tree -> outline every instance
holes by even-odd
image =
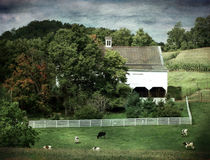
[[[80,91],[85,91],[89,93],[96,89],[97,82],[97,75],[99,75],[100,67],[100,63],[102,60],[102,54],[97,45],[85,33],[79,30],[74,31],[65,29],[61,29],[56,32],[53,40],[49,45],[48,49],[50,58],[54,66],[54,73],[55,73],[54,77],[58,77],[57,78],[59,82],[59,87],[60,93],[64,99],[65,112],[67,115],[67,109],[72,98],[78,95]],[[71,106],[74,107],[76,106]]]
[[[206,47],[210,46],[210,15],[205,18],[201,17],[196,18],[195,25],[191,30],[191,32],[193,36],[194,40],[194,44],[198,47]]]
[[[99,49],[97,44],[88,36],[83,32],[79,30],[74,31],[65,29],[60,29],[62,30],[57,31],[55,35],[53,40],[49,45],[48,49],[50,58],[54,66],[54,77],[58,77],[57,78],[59,82],[59,87],[60,93],[64,99],[65,112],[67,115],[68,109],[73,111],[76,106],[75,103],[80,92],[85,92],[89,94],[86,98],[96,91],[100,91],[103,95],[108,95],[109,90],[110,88],[114,89],[118,82],[125,82],[126,78],[126,71],[125,62],[120,55],[113,51],[107,51],[104,56],[101,50]],[[79,104],[79,102],[76,103]]]
[[[111,35],[113,40],[113,45],[116,46],[130,46],[132,41],[132,38],[131,31],[126,28],[120,28],[120,29],[116,31]]]
[[[20,108],[25,110],[29,113],[36,113],[41,111],[42,112],[46,114],[50,113],[50,109],[48,105],[49,94],[49,90],[48,77],[46,63],[44,62],[40,62],[38,63],[34,62],[36,58],[31,55],[36,54],[38,53],[34,50],[30,50],[31,56],[25,54],[23,53],[16,58],[16,60],[17,66],[11,66],[14,70],[12,75],[5,81],[4,86],[4,87],[8,89],[10,96],[13,101],[18,101],[20,104]]]
[[[182,28],[182,26],[181,22],[177,22],[179,23],[175,24],[174,28],[166,34],[168,34],[167,44],[171,50],[176,50],[180,48],[181,48],[181,44],[185,39],[185,30],[186,29]]]
[[[155,41],[146,33],[144,32],[142,28],[141,28],[135,33],[137,34],[133,36],[132,46],[147,46],[156,45]]]
[[[116,89],[118,83],[125,83],[126,81],[126,76],[128,68],[125,66],[126,60],[122,57],[121,57],[117,51],[109,50],[107,50],[103,58],[102,65],[103,70],[102,71],[99,78],[100,80],[100,86],[102,93],[103,93],[108,96],[112,96],[114,92]]]
[[[0,146],[9,147],[29,147],[35,144],[35,143],[38,139],[38,133],[30,127],[28,125],[29,122],[28,121],[25,112],[20,110],[20,109],[17,102],[12,102],[12,103],[4,101],[2,101],[0,107],[0,133]]]

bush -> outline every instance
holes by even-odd
[[[38,139],[38,133],[29,126],[28,125],[28,120],[27,120],[25,112],[20,110],[20,109],[17,102],[13,102],[13,103],[3,101],[0,107],[0,127],[0,146],[9,147],[29,147],[35,143]]]
[[[97,109],[89,105],[85,106],[84,106],[76,110],[74,115],[76,119],[99,119],[103,118],[103,113],[102,113],[98,111],[97,110]]]
[[[175,98],[177,100],[181,100],[182,98],[182,88],[181,87],[169,86],[168,85],[168,90],[167,95],[168,97]]]
[[[133,118],[144,117],[148,117],[152,116],[153,112],[155,111],[155,107],[156,107],[155,103],[152,98],[148,98],[147,100],[144,100],[140,98],[138,93],[135,92],[131,94],[128,98],[128,100],[126,106],[126,114],[128,118]]]
[[[155,102],[154,103],[152,98],[149,98],[146,100],[141,99],[137,93],[132,93],[129,97],[126,106],[126,114],[128,118],[132,118],[147,117],[174,117],[179,116],[181,115],[180,111],[173,101],[169,100],[165,103],[161,101],[162,102],[159,102],[157,106]]]
[[[168,100],[165,104],[161,102],[157,105],[156,112],[156,117],[177,117],[181,116],[180,109],[176,106],[174,102],[170,100]]]

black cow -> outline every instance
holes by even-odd
[[[106,132],[102,132],[104,131],[100,132],[99,132],[97,136],[97,140],[98,139],[103,136],[104,136],[105,139]]]

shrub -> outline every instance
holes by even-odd
[[[147,100],[144,100],[139,97],[139,94],[138,94],[135,92],[131,94],[128,98],[128,100],[126,106],[126,114],[128,118],[134,118],[143,117],[147,117],[152,116],[153,112],[155,111],[155,107],[156,107],[155,103],[152,98],[148,98]]]
[[[132,93],[128,98],[128,100],[126,106],[126,116],[129,118],[149,117],[168,117],[181,116],[180,111],[173,101],[169,100],[165,103],[161,101],[162,102],[159,102],[157,106],[155,102],[154,102],[152,98],[149,98],[146,100],[141,99],[137,93]]]
[[[100,112],[95,108],[89,105],[85,105],[87,106],[80,107],[80,108],[76,110],[74,115],[76,119],[99,119],[103,118],[103,113]]]
[[[20,110],[20,109],[17,102],[13,102],[13,103],[3,101],[0,107],[0,133],[0,146],[11,147],[29,147],[35,143],[38,139],[38,133],[29,126],[28,125],[28,120],[27,120],[25,112]]]
[[[181,100],[182,98],[182,88],[181,87],[169,86],[168,85],[168,90],[167,95],[168,97],[175,98],[177,100]]]
[[[177,117],[181,116],[180,109],[176,106],[174,102],[170,100],[168,100],[165,104],[162,102],[161,102],[157,105],[156,110],[154,116],[159,117]]]

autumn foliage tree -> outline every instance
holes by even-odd
[[[47,78],[47,68],[45,62],[34,62],[33,56],[32,56],[22,53],[16,59],[16,64],[18,65],[11,65],[10,67],[14,70],[11,76],[5,81],[4,86],[4,87],[8,89],[10,96],[13,101],[18,101],[20,105],[20,108],[25,110],[29,113],[33,113],[41,111],[41,112],[45,113],[49,113],[50,109],[47,104],[48,104],[49,94],[49,86]],[[35,52],[35,50],[31,50],[30,52]]]

